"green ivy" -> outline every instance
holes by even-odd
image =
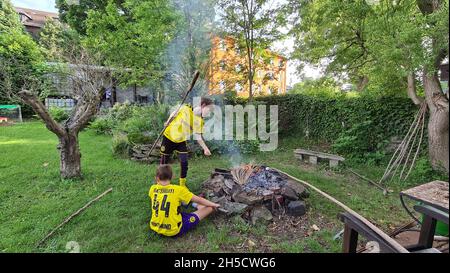
[[[375,162],[382,157],[381,151],[392,136],[404,137],[418,109],[409,98],[395,95],[384,95],[386,96],[363,94],[355,96],[339,95],[332,96],[317,94],[312,95],[304,94],[288,94],[279,96],[256,97],[252,103],[264,103],[268,105],[279,105],[279,137],[292,136],[322,140],[333,144],[333,149],[341,154],[353,157],[366,157],[370,155]],[[247,104],[248,100],[236,98],[227,103],[238,104]],[[425,139],[423,145],[427,146]]]

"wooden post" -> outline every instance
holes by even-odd
[[[426,248],[432,248],[434,239],[434,235],[436,226],[436,219],[433,218],[427,215],[425,215],[422,225],[420,233],[418,245],[421,247]]]
[[[22,123],[23,121],[22,116],[21,107],[22,106],[18,105],[19,117],[20,122]]]

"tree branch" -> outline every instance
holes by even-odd
[[[419,97],[418,98],[415,81],[415,74],[412,72],[408,74],[407,78],[408,84],[407,91],[408,97],[412,100],[415,105],[420,105],[423,101],[423,99]]]

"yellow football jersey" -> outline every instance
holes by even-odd
[[[193,195],[186,187],[182,187],[178,185],[173,185],[171,184],[164,186],[156,184],[152,186],[149,191],[149,196],[151,200],[152,215],[150,223],[150,228],[157,233],[167,236],[173,236],[179,233],[182,225],[182,217],[180,209],[181,202],[188,204],[191,200]]]
[[[192,133],[201,134],[203,133],[204,121],[202,117],[195,115],[191,106],[186,104],[180,108],[178,113],[167,127],[164,132],[164,136],[173,142],[178,143],[184,142],[189,138]]]

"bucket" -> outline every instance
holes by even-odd
[[[448,237],[449,235],[449,226],[445,223],[441,221],[437,221],[435,233],[437,235]]]
[[[436,222],[435,235],[438,235],[448,237],[449,235],[449,226],[445,223],[441,221],[438,221]],[[424,214],[421,214],[421,219],[423,223],[424,218]]]

